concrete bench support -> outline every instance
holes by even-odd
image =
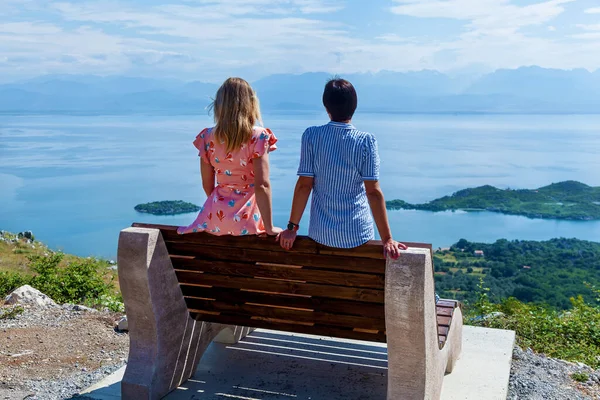
[[[190,315],[173,269],[166,246],[159,230],[142,228],[129,228],[122,231],[119,238],[118,259],[119,281],[125,304],[128,317],[130,337],[130,350],[127,368],[121,384],[123,399],[148,400],[160,399],[179,386],[193,375],[204,352],[214,338],[226,343],[235,343],[253,330],[251,328],[237,327],[193,320]]]
[[[462,334],[462,315],[460,307],[455,309],[445,345],[440,349],[436,319],[436,308],[434,296],[434,280],[430,250],[411,248],[397,260],[388,259],[386,267],[385,282],[385,310],[388,352],[388,400],[435,400],[440,398],[444,373],[450,373],[461,352]]]

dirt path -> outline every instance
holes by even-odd
[[[15,319],[0,320],[0,400],[8,399],[64,399],[70,397],[100,378],[121,366],[126,362],[128,347],[128,335],[114,331],[115,322],[120,318],[118,314],[94,311],[73,311],[71,305],[46,309],[27,309]]]

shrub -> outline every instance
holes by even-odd
[[[114,311],[122,311],[123,307],[119,297],[117,297],[112,278],[107,282],[106,276],[107,272],[106,263],[100,260],[79,258],[69,263],[63,269],[60,265],[64,257],[63,253],[54,253],[48,256],[30,256],[30,267],[36,274],[31,280],[31,285],[42,292],[46,294],[58,303],[77,303],[95,307],[107,307]]]
[[[0,272],[0,298],[3,298],[15,289],[19,287],[30,283],[32,277],[14,272]]]
[[[599,306],[586,303],[581,296],[571,299],[572,309],[567,312],[554,310],[542,305],[526,304],[514,298],[509,298],[498,304],[492,304],[487,297],[487,290],[480,285],[480,293],[479,298],[466,313],[469,324],[494,328],[514,330],[517,336],[517,343],[522,347],[528,347],[539,353],[543,353],[549,356],[576,362],[583,362],[594,368],[600,367],[600,310]],[[494,312],[501,312],[494,317],[482,318],[482,316],[490,316]]]

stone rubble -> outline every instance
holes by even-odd
[[[7,231],[0,230],[0,241],[3,242],[10,243],[25,242],[32,245],[35,241],[34,234],[30,231],[19,232],[18,234],[13,234]]]
[[[117,330],[121,332],[127,332],[128,330],[128,321],[126,316],[123,316],[118,322],[117,326]]]
[[[523,350],[518,347],[514,347],[513,356],[507,400],[600,400],[600,370],[594,371],[587,365],[580,363],[573,363],[547,357],[543,355],[534,353],[531,349]],[[583,373],[589,376],[588,381],[583,383],[577,382],[570,376],[574,373]]]
[[[38,307],[44,308],[49,307],[56,307],[57,305],[51,298],[38,290],[28,285],[24,285],[16,289],[4,299],[4,303],[11,305],[20,305]]]
[[[127,334],[118,332],[113,328],[123,314],[95,310],[81,305],[66,304],[61,306],[45,307],[25,305],[23,313],[12,319],[0,319],[0,400],[49,400],[68,399],[115,371],[126,363],[129,339]],[[0,311],[15,306],[2,306],[0,300]]]

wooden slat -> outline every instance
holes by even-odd
[[[188,308],[191,312],[195,312],[199,310],[218,312],[229,315],[234,315],[242,317],[260,317],[287,320],[297,322],[302,322],[341,327],[346,327],[351,329],[358,328],[365,330],[385,331],[385,321],[380,319],[346,315],[339,315],[327,313],[285,308],[280,308],[249,304],[235,304],[217,301],[203,300],[188,298],[186,300]]]
[[[439,348],[441,349],[444,347],[452,322],[454,311],[457,308],[461,306],[460,302],[455,300],[444,299],[440,299],[436,305],[437,319],[438,330],[439,340]]]
[[[181,259],[173,258],[172,262],[175,269],[183,270],[209,272],[213,274],[244,277],[257,277],[301,281],[350,287],[359,287],[380,289],[384,290],[384,275],[361,274],[345,272],[333,271],[314,270],[303,268],[268,265],[257,265],[253,263],[246,263],[226,261],[213,261],[194,259]]]
[[[356,248],[348,249],[340,249],[324,246],[317,243],[305,236],[298,236],[291,250],[283,250],[273,237],[259,237],[255,235],[243,236],[217,236],[206,233],[195,233],[182,235],[176,234],[177,227],[168,225],[139,223],[135,223],[131,226],[138,227],[156,229],[161,230],[163,237],[166,241],[171,241],[209,245],[225,246],[230,248],[255,249],[267,250],[290,253],[304,253],[328,255],[335,255],[377,259],[384,259],[382,251],[382,241],[370,241],[363,245]],[[432,249],[431,244],[408,242],[401,242],[410,247]]]
[[[376,274],[385,274],[385,260],[374,260],[362,258],[343,257],[281,252],[275,252],[267,250],[247,249],[237,249],[234,251],[228,248],[219,246],[201,246],[189,243],[183,243],[167,241],[166,243],[170,255],[185,256],[193,256],[199,259],[217,260],[222,261],[274,263],[279,264],[300,266],[334,270],[358,272]]]
[[[437,316],[441,316],[452,317],[454,309],[447,308],[441,307],[437,307]]]
[[[383,245],[381,241],[370,241],[367,243],[358,247],[350,249],[344,249],[332,248],[320,245],[318,250],[319,254],[328,255],[332,255],[350,257],[355,257],[375,259],[385,259],[383,255]],[[432,245],[430,244],[410,242],[401,242],[409,247],[418,248],[424,248],[432,251]]]
[[[134,222],[131,227],[137,227],[153,229],[158,229],[162,231],[169,232],[173,232],[177,235],[177,226],[169,225],[158,224],[140,223]]]
[[[152,224],[134,223],[133,226],[161,230],[164,241],[172,241],[184,243],[193,243],[198,245],[217,246],[229,247],[231,249],[235,249],[239,248],[246,249],[254,249],[267,250],[281,252],[304,253],[317,254],[318,244],[307,237],[300,236],[296,239],[293,249],[289,251],[285,250],[276,242],[274,237],[260,237],[255,235],[241,236],[235,236],[227,235],[217,236],[206,233],[194,233],[182,235],[176,234],[177,227],[173,226]]]
[[[221,315],[197,314],[191,313],[192,317],[208,322],[259,328],[300,333],[325,336],[386,343],[386,335],[380,331],[376,334],[328,326],[316,325],[310,326],[298,324],[279,322],[226,315]]]
[[[383,304],[384,298],[384,294],[383,290],[368,289],[316,284],[291,282],[273,280],[237,277],[229,277],[225,278],[221,275],[214,275],[210,274],[176,270],[177,278],[181,284],[212,286],[239,289],[246,289],[257,290],[276,293],[289,293],[320,297],[362,301]]]
[[[359,302],[355,301],[292,295],[259,293],[250,291],[242,291],[234,289],[220,288],[207,288],[192,286],[182,285],[180,286],[185,297],[196,298],[205,298],[228,302],[235,304],[252,303],[294,308],[309,309],[322,312],[370,317],[385,320],[385,312],[384,307],[380,304]]]
[[[457,301],[449,300],[439,300],[436,304],[437,307],[452,308],[452,309],[456,308],[457,304]]]

